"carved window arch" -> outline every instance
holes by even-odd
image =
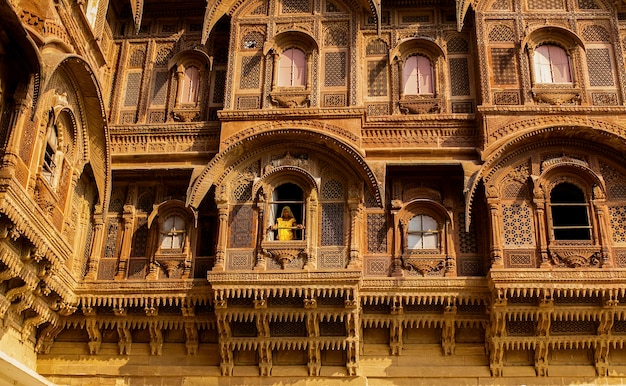
[[[444,88],[443,81],[443,62],[444,54],[442,48],[430,40],[422,38],[410,38],[399,43],[392,51],[390,55],[396,63],[392,71],[397,71],[399,84],[395,85],[395,98],[398,98],[400,111],[405,114],[439,113],[442,109],[444,102],[442,98]]]
[[[553,240],[591,240],[591,225],[589,213],[589,204],[582,189],[570,182],[560,182],[550,190],[550,207],[552,234]]]
[[[584,95],[579,87],[582,74],[575,69],[581,68],[581,53],[585,47],[581,39],[571,31],[561,28],[554,27],[552,28],[541,28],[530,33],[523,43],[527,50],[530,66],[530,76],[533,87],[533,96],[536,102],[556,105],[565,104],[579,104]]]
[[[205,53],[197,50],[181,51],[169,60],[168,67],[173,70],[173,76],[175,77],[174,98],[174,108],[172,112],[175,120],[184,121],[189,121],[201,119],[203,113],[201,103],[204,94],[208,91],[210,60]]]
[[[265,45],[264,54],[271,54],[273,58],[273,72],[271,98],[273,103],[279,107],[308,107],[311,101],[312,83],[312,75],[314,71],[315,59],[319,50],[317,42],[308,34],[295,31],[287,31],[276,36]]]
[[[447,240],[450,236],[447,231],[451,220],[444,207],[439,203],[429,199],[418,199],[412,201],[399,211],[399,226],[401,249],[405,255],[426,254],[431,254],[441,255],[446,253],[449,244]]]

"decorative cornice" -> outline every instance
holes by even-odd
[[[365,108],[358,108],[348,107],[346,108],[288,108],[280,109],[248,110],[224,110],[218,111],[218,117],[222,122],[246,120],[260,120],[299,119],[317,119],[360,118],[364,116],[365,112]]]

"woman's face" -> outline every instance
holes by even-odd
[[[289,210],[285,208],[286,209],[283,209],[281,218],[291,218],[291,215]]]

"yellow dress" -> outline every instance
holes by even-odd
[[[296,224],[295,218],[290,218],[284,221],[280,216],[277,220],[277,228],[278,230],[277,239],[281,241],[293,240],[294,236],[293,228]]]

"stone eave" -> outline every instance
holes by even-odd
[[[620,114],[626,115],[626,106],[585,106],[541,105],[483,105],[477,107],[477,113],[484,115],[509,115],[518,116],[523,113],[533,116],[538,114],[549,115],[561,115],[566,113],[570,114],[591,115],[602,115],[613,116]]]
[[[140,307],[190,303],[212,303],[212,293],[209,283],[203,280],[173,280],[154,282],[138,281],[84,281],[79,284],[76,293],[80,305],[88,307],[101,306],[132,307]]]
[[[600,269],[554,269],[548,270],[500,269],[492,269],[487,277],[490,288],[508,297],[513,296],[541,296],[546,290],[557,296],[626,296],[626,269],[613,269],[609,270],[598,268]]]
[[[240,110],[224,110],[218,111],[218,116],[221,122],[236,121],[265,120],[296,119],[343,119],[348,118],[361,119],[365,114],[365,108],[298,108],[288,109],[284,109]]]

